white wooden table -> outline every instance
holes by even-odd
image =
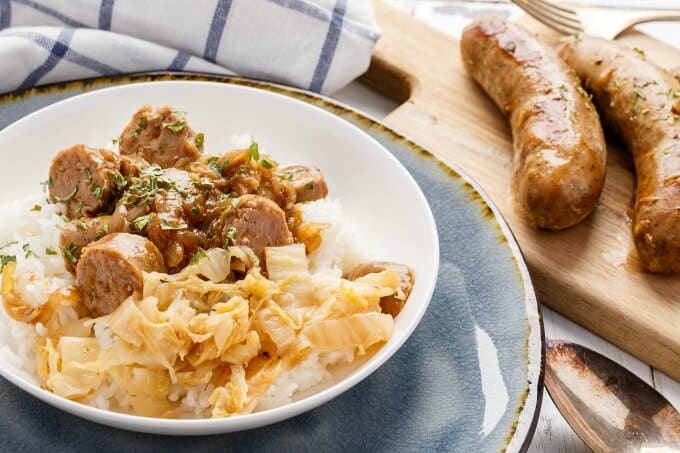
[[[623,365],[660,391],[671,403],[680,408],[680,383],[670,378],[623,351],[609,342],[582,328],[544,305],[542,309],[546,338],[569,340],[583,345],[597,351]],[[464,26],[474,17],[484,14],[499,14],[512,18],[520,17],[521,13],[519,9],[503,0],[385,0],[405,10],[434,27],[448,34],[459,37]],[[539,423],[529,452],[585,452],[590,451],[571,429],[555,407],[547,392],[545,391]],[[336,93],[334,97],[348,104],[365,111],[377,118],[382,118],[397,106],[393,102],[356,83]],[[680,48],[680,24],[656,23],[643,25],[639,28],[649,34]],[[589,3],[609,4],[621,7],[640,5],[638,0],[594,0]],[[649,7],[678,6],[673,0],[645,0],[644,5]]]

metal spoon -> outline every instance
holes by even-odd
[[[653,388],[624,368],[607,358],[582,346],[558,340],[549,340],[547,348],[547,367],[545,375],[545,384],[553,401],[571,427],[587,446],[596,452],[620,452],[633,451],[660,452],[680,450],[680,413],[662,396]]]

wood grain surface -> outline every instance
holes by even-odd
[[[677,301],[680,290],[680,276],[654,276],[640,270],[631,241],[629,212],[634,190],[634,180],[630,158],[612,138],[608,136],[609,148],[607,181],[598,208],[585,222],[564,232],[554,233],[534,230],[527,226],[514,204],[510,190],[512,152],[510,131],[506,119],[463,70],[457,40],[434,30],[403,13],[376,0],[376,12],[384,35],[378,44],[371,67],[363,79],[368,84],[403,103],[385,119],[387,123],[434,151],[444,160],[461,168],[480,183],[498,206],[513,230],[524,253],[541,301],[676,379],[680,378],[680,306]],[[680,60],[680,52],[647,36],[634,32],[620,38],[626,45],[644,48],[650,58],[665,66],[671,66]],[[531,19],[524,19],[522,23],[548,42],[555,43],[557,36]]]

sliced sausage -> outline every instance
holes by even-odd
[[[90,148],[84,145],[80,144],[60,151],[53,159],[49,171],[49,198],[51,202],[62,202],[67,206],[67,218],[76,218],[84,216],[91,216],[104,212],[110,212],[117,196],[125,185],[126,181],[119,171],[120,167],[118,156],[107,150]]]
[[[152,164],[156,164],[164,168],[172,167],[185,168],[201,156],[201,151],[197,145],[197,135],[189,126],[183,112],[179,112],[168,106],[161,107],[154,111],[151,106],[147,105],[134,114],[130,122],[122,132],[119,144],[120,155],[140,157]]]
[[[224,247],[230,245],[244,245],[250,247],[259,258],[261,263],[264,263],[264,252],[266,247],[289,245],[293,243],[293,237],[288,228],[284,211],[273,201],[264,197],[253,195],[246,195],[233,200],[233,205],[219,219],[213,241],[213,247]]]
[[[665,273],[680,272],[680,82],[646,58],[643,51],[627,49],[616,42],[586,36],[564,42],[560,51],[561,55],[585,82],[586,88],[590,91],[603,119],[623,140],[633,155],[637,177],[637,187],[632,230],[635,244],[641,264],[650,272]]]
[[[567,68],[552,49],[542,44],[530,33],[496,16],[477,20],[465,29],[461,42],[461,51],[465,68],[510,119],[513,138],[514,157],[513,162],[514,172],[513,181],[516,198],[528,221],[532,226],[556,230],[567,228],[583,220],[594,208],[602,190],[605,176],[606,147],[602,129],[596,112],[574,73]]]
[[[317,168],[297,165],[279,167],[276,171],[276,177],[280,180],[290,182],[296,193],[296,202],[301,202],[312,201],[326,197],[328,193],[328,187],[321,171]]]
[[[113,233],[91,244],[84,249],[76,269],[76,285],[84,304],[94,316],[103,316],[111,313],[128,297],[137,292],[141,292],[143,288],[142,272],[164,272],[165,268],[161,254],[153,243],[141,236],[125,233]]]
[[[370,262],[361,264],[348,273],[346,277],[347,280],[355,280],[369,274],[382,272],[389,269],[395,270],[399,274],[401,281],[401,289],[404,295],[403,299],[396,298],[396,295],[385,296],[380,299],[380,305],[383,313],[388,313],[394,317],[398,315],[407,301],[410,294],[415,283],[415,278],[412,270],[407,266],[402,264],[389,262]]]
[[[111,233],[128,231],[128,223],[124,217],[115,214],[113,215],[100,216],[92,218],[84,218],[72,220],[61,228],[60,235],[60,248],[62,252],[67,270],[71,272],[75,272],[75,266],[80,257],[83,248],[92,243]]]

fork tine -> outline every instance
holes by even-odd
[[[546,8],[549,8],[553,10],[560,11],[564,13],[575,17],[576,15],[576,11],[548,0],[535,0],[539,3],[543,3]]]
[[[580,21],[575,11],[564,9],[566,8],[559,7],[552,3],[548,1],[542,0],[526,0],[528,4],[534,4],[536,8],[544,11],[546,15],[551,15],[563,19],[568,22],[572,23],[577,26],[580,26]]]
[[[576,26],[572,24],[568,24],[552,16],[545,14],[544,10],[537,8],[534,4],[526,2],[526,0],[514,0],[512,1],[534,18],[548,26],[566,34],[573,34],[582,30],[581,26]]]

